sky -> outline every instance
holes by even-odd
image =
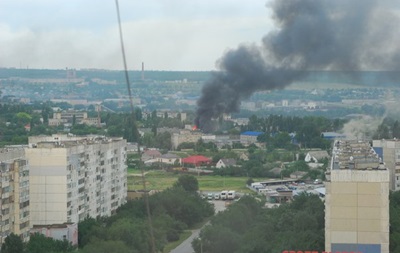
[[[143,61],[146,70],[159,70],[202,71],[215,70],[217,61],[227,50],[236,48],[241,44],[261,43],[262,37],[273,28],[271,14],[266,0],[189,0],[119,0],[119,4],[128,69],[139,70]],[[30,68],[42,69],[89,68],[119,70],[123,69],[115,0],[0,0],[0,67]]]

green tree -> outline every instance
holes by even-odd
[[[139,133],[137,128],[137,124],[133,113],[131,114],[126,115],[125,120],[123,137],[129,142],[139,142]]]
[[[4,253],[23,253],[24,251],[24,245],[22,239],[17,235],[13,233],[11,233],[11,234],[7,236],[3,244],[2,243],[1,252]]]
[[[174,186],[178,187],[182,187],[186,191],[190,192],[194,192],[198,191],[199,188],[197,178],[191,175],[181,175],[178,179]]]
[[[122,241],[120,240],[102,240],[94,238],[92,242],[84,247],[80,252],[81,253],[108,253],[112,252],[125,253],[140,253],[140,252],[130,248]]]
[[[75,249],[71,244],[69,241],[65,240],[61,241],[62,240],[56,240],[52,238],[47,237],[42,234],[38,233],[37,233],[30,235],[30,239],[27,245],[27,249],[29,253],[33,253],[54,252],[73,252]]]
[[[33,117],[29,114],[25,112],[19,112],[15,115],[16,119],[16,123],[19,124],[25,125],[29,123],[30,123],[30,122],[32,118]]]
[[[92,233],[91,232],[94,228],[95,227],[99,227],[100,225],[98,221],[97,221],[93,218],[87,218],[82,221],[78,223],[78,244],[80,248],[84,247],[88,242],[89,244],[89,240]]]
[[[395,138],[399,139],[400,137],[400,124],[398,120],[396,120],[393,125],[392,132],[393,138]]]
[[[379,125],[377,130],[375,134],[374,133],[374,138],[377,139],[389,139],[390,137],[389,127],[384,123],[380,124],[382,125]]]

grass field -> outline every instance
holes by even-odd
[[[199,184],[199,191],[212,191],[233,190],[241,192],[252,192],[246,187],[246,183],[248,179],[247,177],[240,177],[206,176],[200,176],[193,174],[197,179]],[[146,182],[146,186],[147,190],[163,190],[167,188],[172,186],[177,180],[180,174],[178,174],[162,171],[148,171],[145,176]],[[140,175],[142,173],[138,170],[128,170],[128,190],[143,190],[142,179]],[[264,178],[262,179],[252,179],[255,181],[261,181],[266,179]]]

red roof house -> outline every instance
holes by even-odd
[[[182,163],[185,164],[191,164],[197,166],[206,165],[211,164],[212,160],[211,159],[204,156],[198,155],[194,155],[196,156],[190,156],[182,159]]]

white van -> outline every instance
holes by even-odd
[[[232,191],[228,191],[227,199],[230,200],[234,200],[236,196],[235,193],[235,191],[231,190]]]
[[[228,191],[222,191],[221,194],[221,200],[226,200],[227,199]]]

